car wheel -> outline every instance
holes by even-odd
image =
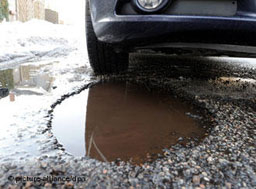
[[[127,70],[129,62],[129,54],[124,52],[120,53],[116,53],[111,45],[98,41],[98,40],[93,29],[90,11],[89,4],[88,0],[86,2],[86,31],[87,45],[88,53],[90,64],[96,74],[103,74],[118,73],[118,72]]]

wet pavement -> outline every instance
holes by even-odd
[[[1,155],[0,155],[3,160],[10,161],[11,159],[20,160],[27,159],[31,157],[38,156],[40,153],[40,145],[39,141],[43,137],[37,135],[37,128],[33,127],[34,124],[40,124],[42,120],[37,120],[37,113],[33,112],[34,110],[38,111],[43,107],[40,101],[49,95],[52,89],[52,85],[54,81],[54,77],[49,72],[49,67],[57,62],[50,62],[50,63],[38,65],[30,63],[4,70],[0,70],[0,88],[8,90],[8,93],[0,97],[1,109],[0,108],[1,120],[0,139],[1,143],[0,147]]]
[[[65,149],[72,154],[78,156],[86,156],[107,162],[121,160],[137,164],[155,160],[163,153],[163,149],[180,142],[186,142],[186,140],[193,140],[200,141],[205,135],[206,131],[200,123],[201,116],[196,113],[193,107],[161,91],[155,90],[149,90],[145,85],[141,85],[129,82],[108,82],[106,83],[100,83],[87,90],[64,101],[54,109],[52,125],[53,134],[56,136],[60,144],[63,144]]]
[[[62,185],[66,187],[99,188],[183,188],[195,187],[206,188],[256,188],[256,155],[255,151],[256,99],[256,64],[254,59],[200,58],[157,55],[132,55],[130,68],[127,72],[116,75],[100,76],[96,77],[91,74],[89,67],[84,66],[84,60],[74,60],[82,54],[41,67],[24,81],[15,82],[14,70],[8,71],[7,75],[0,78],[3,87],[8,89],[15,94],[15,101],[11,102],[8,96],[0,99],[1,114],[0,141],[0,187],[28,186],[41,187],[56,187]],[[129,156],[121,158],[118,163],[102,162],[99,150],[109,162],[124,154],[118,150],[114,157],[108,157],[108,153],[113,150],[113,143],[124,146],[121,139],[128,138],[125,142],[133,143],[140,157],[139,166],[129,163],[130,157],[134,157],[133,151]],[[51,181],[27,182],[14,181],[9,178],[29,175],[36,176],[83,176],[83,182],[55,182]],[[140,143],[152,140],[159,144],[156,153],[162,154],[152,161],[145,161],[145,155],[147,151],[140,150]],[[34,84],[35,79],[39,74],[48,75],[45,84]],[[146,131],[145,136],[149,136],[140,141],[131,137]],[[180,137],[184,138],[193,136],[192,131],[196,133],[194,138],[202,140],[191,140],[179,141]],[[105,142],[107,137],[110,132],[115,134],[109,143]],[[178,123],[188,124],[189,128],[176,127]],[[153,127],[145,129],[144,121]],[[89,151],[89,156],[79,157]],[[124,117],[130,119],[122,123]],[[88,145],[92,137],[90,151]],[[9,83],[2,79],[10,78]],[[107,95],[116,97],[106,99]],[[165,137],[170,131],[173,135]],[[72,147],[72,138],[76,147]],[[150,146],[144,144],[144,150]],[[57,120],[59,114],[63,119]],[[40,66],[37,62],[32,66]],[[114,114],[113,119],[107,119]],[[133,126],[140,124],[141,128]],[[176,134],[172,132],[181,129]],[[131,134],[126,137],[124,133]],[[70,141],[65,142],[70,137]]]
[[[55,79],[46,72],[50,71],[45,67],[50,64],[38,65],[28,64],[26,65],[22,65],[18,67],[12,68],[13,69],[0,70],[0,87],[3,88],[7,89],[16,96],[25,95],[42,95],[46,92],[51,92],[52,88],[52,85]],[[46,69],[45,70],[41,68],[46,68]],[[54,63],[50,63],[53,64],[56,62],[52,62]]]

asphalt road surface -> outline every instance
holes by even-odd
[[[256,188],[256,145],[255,141],[256,113],[256,60],[251,59],[181,57],[161,55],[144,55],[133,54],[130,58],[131,63],[128,71],[117,75],[99,76],[94,76],[84,55],[77,59],[80,54],[54,61],[34,62],[0,71],[1,88],[9,88],[10,94],[0,99],[1,114],[0,153],[0,187],[18,188],[22,186],[29,188],[38,188],[42,186],[49,188],[63,185],[67,188],[79,187],[94,188],[184,188],[189,187],[212,188]],[[134,164],[128,161],[117,160],[113,162],[107,162],[87,156],[81,157],[68,152],[65,146],[53,132],[54,110],[63,105],[69,99],[103,83],[110,83],[114,81],[143,85],[149,92],[160,91],[171,98],[189,104],[198,115],[186,114],[191,118],[200,120],[200,124],[205,130],[199,140],[186,139],[179,137],[176,142],[170,142],[170,145],[165,144],[157,156],[152,159]],[[71,108],[66,115],[74,115],[76,111]],[[146,103],[142,106],[156,106],[157,103]],[[162,105],[157,111],[162,111],[166,106]],[[73,137],[72,129],[66,134]],[[161,125],[155,124],[156,128],[162,129]],[[99,113],[98,120],[105,115]],[[81,102],[81,106],[86,106],[83,100]],[[73,127],[74,122],[70,122],[69,126]],[[150,138],[151,134],[147,133],[146,137]],[[161,145],[156,140],[155,145]],[[113,107],[108,107],[112,112]],[[89,105],[94,107],[93,102]],[[141,95],[140,99],[144,99]]]

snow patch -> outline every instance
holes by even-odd
[[[58,25],[50,23],[45,21],[39,20],[32,20],[26,23],[16,22],[5,22],[0,24],[0,37],[0,69],[2,69],[25,62],[34,61],[38,61],[43,59],[61,57],[69,55],[71,51],[72,52],[80,48],[84,48],[85,44],[85,38],[84,29],[77,26],[67,25]]]

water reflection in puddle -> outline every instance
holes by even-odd
[[[114,161],[119,158],[124,161],[130,161],[136,163],[141,163],[146,161],[155,159],[157,154],[162,152],[163,148],[167,148],[171,145],[176,144],[179,138],[196,137],[200,139],[204,136],[205,130],[201,128],[196,120],[187,116],[189,111],[190,116],[195,114],[192,108],[176,99],[156,91],[150,92],[144,86],[128,83],[105,83],[97,85],[75,96],[70,97],[54,110],[53,127],[53,132],[61,144],[63,144],[66,150],[72,154],[79,156],[88,156],[103,161]]]
[[[23,65],[16,68],[4,70],[0,70],[0,88],[3,91],[7,89],[11,92],[10,95],[10,101],[14,100],[14,94],[15,96],[24,95],[41,95],[45,92],[50,92],[54,78],[50,76],[47,72],[41,71],[40,73],[40,69],[47,65],[38,65],[26,64],[28,65]],[[2,97],[6,96],[6,94],[3,94]]]

